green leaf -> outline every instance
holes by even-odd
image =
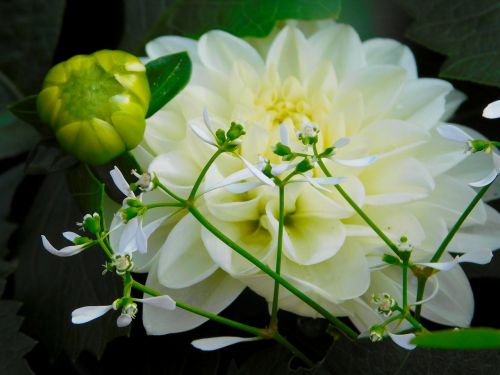
[[[11,114],[3,110],[0,114],[3,120],[0,126],[0,159],[14,157],[31,149],[39,138],[37,132],[27,125],[19,121]]]
[[[10,237],[16,228],[15,224],[7,220],[10,212],[12,199],[17,188],[24,176],[23,169],[21,165],[18,166],[14,167],[0,175],[0,226],[2,229],[0,232],[0,258],[4,256],[7,252],[7,242]],[[0,271],[0,278],[4,276]]]
[[[95,177],[87,165],[83,164],[80,164],[75,167],[68,170],[66,174],[69,190],[72,195],[76,200],[80,208],[80,211],[84,214],[98,212],[103,219],[104,185]]]
[[[8,110],[18,118],[28,124],[33,126],[40,134],[48,136],[53,136],[53,132],[48,125],[42,122],[38,114],[36,102],[37,95],[32,95],[27,97],[26,97],[9,106],[8,105]]]
[[[0,13],[2,17],[0,24],[0,39],[2,43],[2,52],[0,56],[0,76],[7,76],[13,83],[13,90],[17,91],[18,97],[22,97],[24,93],[34,93],[38,91],[43,78],[53,61],[53,54],[59,38],[65,4],[65,0],[48,0],[44,1],[34,0],[18,0],[14,1],[0,1]]]
[[[406,33],[409,38],[432,50],[448,56],[448,58],[440,70],[440,77],[461,80],[465,80],[492,86],[500,87],[500,40],[499,36],[500,13],[500,3],[496,0],[480,0],[476,1],[460,0],[423,0],[416,2],[412,0],[397,0],[414,19],[416,20]]]
[[[47,348],[50,356],[54,358],[63,350],[74,360],[83,351],[87,351],[99,357],[103,352],[108,342],[119,336],[128,335],[129,329],[116,328],[117,312],[111,312],[99,319],[83,325],[73,325],[70,320],[71,311],[81,306],[98,305],[109,305],[122,294],[122,286],[119,278],[111,274],[102,275],[103,265],[105,258],[101,250],[93,247],[73,257],[61,258],[50,254],[41,246],[40,235],[44,233],[57,249],[69,244],[62,236],[62,231],[77,231],[75,221],[81,221],[82,215],[69,191],[64,173],[56,172],[46,177],[35,199],[31,209],[21,227],[17,245],[20,255],[19,266],[14,276],[14,295],[16,299],[23,301],[22,311],[26,318],[24,326],[26,332],[38,338],[41,344]]]
[[[0,347],[0,373],[6,375],[16,375],[33,374],[26,361],[23,357],[32,349],[36,342],[33,339],[18,331],[24,319],[16,315],[21,305],[19,302],[13,301],[0,300],[0,330],[1,334]]]
[[[230,1],[220,0],[181,0],[175,2],[169,7],[164,10],[146,38],[150,39],[161,34],[169,34],[173,33],[180,34],[190,37],[197,38],[208,30],[217,29],[226,31],[240,37],[263,37],[268,35],[278,21],[288,19],[312,20],[316,19],[337,18],[340,12],[340,0],[234,0]]]
[[[148,111],[146,118],[150,117],[178,94],[187,84],[190,78],[192,65],[189,57],[186,52],[183,52],[161,57],[151,61],[146,64],[146,70],[151,92],[151,98]]]
[[[416,336],[416,337],[413,341],[414,344],[420,347],[444,349],[500,349],[500,330],[497,330],[489,328],[467,328],[469,329],[451,330],[424,333]]]
[[[26,173],[32,175],[43,174],[47,174],[67,169],[78,163],[78,161],[71,155],[62,150],[55,138],[42,139],[31,151],[26,161]]]

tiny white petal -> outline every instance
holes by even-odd
[[[500,100],[497,100],[487,105],[483,111],[483,117],[490,119],[500,118]]]
[[[145,235],[148,240],[150,236],[151,236],[153,232],[157,230],[159,227],[169,216],[165,216],[151,222],[143,227],[143,230]]]
[[[63,232],[63,237],[72,242],[74,242],[75,239],[81,237],[79,234],[73,232],[69,232]]]
[[[86,249],[88,246],[87,244],[75,245],[65,247],[59,250],[58,250],[52,245],[50,243],[47,238],[43,235],[41,237],[44,248],[49,252],[54,255],[62,257],[67,257],[75,255]]]
[[[203,115],[204,123],[207,128],[212,135],[213,133],[211,121],[211,119],[207,108],[205,107],[203,110]]]
[[[201,129],[200,129],[192,124],[189,124],[192,131],[203,141],[208,144],[215,146],[217,146],[216,142],[214,140],[213,136],[210,135],[206,132]]]
[[[191,344],[198,349],[205,351],[211,351],[219,349],[228,346],[238,343],[243,342],[255,341],[260,339],[260,337],[252,337],[248,338],[238,337],[225,336],[221,337],[217,337],[209,338],[194,340]]]
[[[229,185],[226,186],[226,190],[234,194],[241,194],[263,185],[260,181],[256,182],[252,181],[250,182],[236,183]]]
[[[394,342],[401,347],[408,350],[412,350],[416,348],[416,345],[410,343],[413,338],[415,338],[415,334],[410,333],[408,334],[401,334],[401,335],[389,333],[389,335]]]
[[[289,146],[289,140],[288,131],[285,125],[281,123],[280,128],[280,133],[281,143],[287,146]]]
[[[493,253],[491,250],[487,249],[479,249],[464,254],[459,257],[459,262],[462,263],[466,262],[470,263],[481,264],[486,264],[490,263],[490,262],[493,257]]]
[[[272,169],[271,172],[273,176],[278,176],[287,171],[296,167],[297,163],[287,163],[289,164],[284,164],[272,165]]]
[[[332,160],[337,163],[345,166],[352,167],[363,167],[368,166],[372,164],[376,161],[378,160],[378,156],[372,155],[374,156],[370,156],[362,158],[356,159],[346,160],[334,158]]]
[[[350,143],[350,139],[346,137],[341,137],[343,138],[338,139],[332,147],[339,148],[343,147]]]
[[[134,300],[144,304],[156,307],[167,310],[174,310],[176,307],[176,303],[172,298],[167,295],[162,295],[164,296],[153,297],[141,299],[138,299]]]
[[[136,233],[136,239],[135,239],[139,253],[144,254],[147,252],[147,238],[143,228],[141,224],[140,224]]]
[[[270,186],[275,186],[274,182],[268,177],[249,162],[247,160],[240,156],[240,158],[246,166],[252,173],[253,175],[263,183]]]
[[[76,324],[80,324],[85,323],[100,317],[107,313],[109,311],[113,309],[112,304],[107,306],[88,306],[82,307],[77,309],[72,312],[72,323]]]
[[[117,325],[119,328],[123,328],[124,327],[129,326],[132,321],[132,317],[129,315],[125,314],[121,314],[117,319]]]
[[[451,125],[442,125],[437,127],[437,131],[442,137],[447,139],[450,140],[458,142],[467,142],[472,139],[469,135],[459,128],[455,126]]]
[[[129,197],[135,197],[135,195],[130,189],[130,187],[128,183],[119,169],[115,166],[114,167],[110,172],[112,179],[118,189],[125,195]]]
[[[435,269],[442,271],[449,271],[459,263],[459,258],[458,256],[453,259],[453,260],[445,262],[443,262],[415,263],[418,265],[427,267]]]

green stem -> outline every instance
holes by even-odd
[[[402,271],[402,299],[403,309],[406,310],[408,305],[408,268],[410,257],[410,252],[404,252],[403,258]]]
[[[427,278],[421,277],[420,276],[417,280],[417,285],[416,302],[422,301],[424,295]],[[415,308],[415,319],[420,320],[422,308],[423,304],[417,304]]]
[[[124,283],[123,296],[126,297],[130,297],[132,287],[133,283],[133,279],[130,273],[131,272],[126,272],[123,276],[123,285]]]
[[[104,238],[99,237],[97,240],[99,244],[105,253],[108,258],[108,259],[112,260],[113,254],[113,253],[106,243],[104,239]]]
[[[249,333],[259,337],[264,336],[263,334],[264,330],[232,320],[190,305],[176,300],[176,306],[182,309],[207,318],[214,321]],[[160,296],[164,294],[156,290],[146,286],[134,280],[132,284],[133,288],[152,296]]]
[[[397,311],[401,312],[403,316],[416,330],[421,331],[427,331],[423,325],[419,322],[411,315],[410,311],[404,309],[398,306],[397,305],[394,309]]]
[[[283,240],[284,218],[284,193],[285,185],[281,184],[279,186],[279,219],[278,235],[277,246],[276,265],[275,270],[276,274],[280,275],[281,269],[282,247]],[[272,311],[270,323],[270,329],[277,329],[277,315],[278,311],[279,291],[280,286],[279,282],[275,280],[273,296],[272,305]]]
[[[158,178],[156,178],[154,184],[166,193],[176,200],[181,203],[185,203],[187,201],[174,193],[168,188],[163,184],[160,182]]]
[[[334,325],[348,336],[354,339],[359,335],[349,327],[312,299],[296,288],[286,280],[252,255],[225,235],[213,225],[193,206],[189,206],[188,209],[193,216],[207,229],[224,243],[230,247],[246,259],[277,281],[284,287],[326,318]]]
[[[178,202],[180,203],[172,202],[160,202],[158,203],[148,204],[143,207],[146,207],[148,209],[166,207],[184,207],[185,205],[185,204]]]
[[[430,262],[438,262],[445,250],[468,216],[472,211],[481,199],[492,184],[490,184],[481,188],[479,191],[469,204],[465,210],[451,229],[436,251]]]
[[[271,337],[266,330],[255,327],[229,319],[220,316],[199,308],[187,304],[176,300],[176,306],[182,309],[198,315],[202,316],[219,323],[251,334],[257,337],[268,339],[272,338],[273,339],[288,349],[305,363],[311,367],[315,364],[297,348],[293,345],[284,337],[277,332],[273,332]],[[134,280],[132,284],[132,287],[144,293],[154,296],[159,296],[163,295],[161,292],[146,286]]]
[[[401,253],[399,249],[368,216],[345,191],[338,183],[335,187],[337,190],[356,212],[373,230],[387,245],[401,260]],[[320,168],[327,177],[333,177],[322,160],[319,156],[317,150],[315,143],[313,147],[314,154],[317,159],[318,164]]]
[[[218,157],[224,152],[222,149],[218,149],[212,156],[209,160],[205,165],[197,179],[194,185],[188,198],[188,201],[193,201],[200,186],[206,174],[211,166]]]

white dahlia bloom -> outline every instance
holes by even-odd
[[[192,131],[191,126],[204,128],[203,110],[208,107],[213,128],[228,128],[232,120],[244,124],[247,132],[242,139],[240,155],[256,165],[262,156],[276,165],[281,163],[280,158],[272,153],[272,148],[280,139],[280,124],[287,128],[290,138],[308,122],[319,126],[319,151],[347,136],[351,142],[335,152],[340,159],[357,159],[377,154],[379,160],[371,166],[347,166],[325,160],[334,177],[346,177],[341,186],[394,241],[405,235],[414,247],[414,262],[428,262],[440,242],[476,193],[467,183],[491,169],[487,156],[482,164],[471,164],[461,145],[438,136],[436,127],[446,121],[465,97],[448,83],[438,79],[418,78],[414,57],[407,47],[391,39],[373,39],[363,42],[350,26],[328,21],[311,24],[290,23],[264,40],[244,40],[218,30],[207,32],[198,41],[176,36],[159,37],[146,46],[150,58],[187,50],[193,62],[192,80],[181,93],[148,121],[144,141],[135,154],[167,187],[186,198],[192,185],[215,148],[204,142]],[[338,316],[347,316],[362,331],[383,319],[369,302],[373,294],[388,293],[401,301],[401,269],[384,265],[380,256],[390,251],[374,233],[331,186],[324,192],[305,182],[288,185],[286,189],[282,275]],[[144,260],[142,269],[149,272],[148,284],[179,300],[219,313],[247,286],[271,302],[274,281],[218,240],[186,212],[155,232]],[[224,188],[208,191],[227,177],[244,167],[240,158],[225,153],[210,170],[196,204],[215,226],[270,267],[274,269],[278,227],[278,192],[276,188],[263,185],[242,194],[234,194]],[[440,290],[423,308],[423,316],[434,321],[455,326],[468,326],[475,308],[470,286],[462,269],[458,266],[437,275]],[[447,250],[452,252],[465,253],[500,247],[500,215],[481,201]],[[144,325],[151,335],[189,330],[206,320],[178,309],[167,314],[145,306]],[[306,316],[317,316],[316,312],[282,288],[279,308]],[[410,302],[415,302],[415,281],[411,278],[409,295]],[[293,150],[305,147],[297,139],[289,139]],[[315,168],[311,177],[324,177],[319,168]],[[445,254],[443,261],[451,260],[453,256]],[[425,297],[434,292],[430,286]]]

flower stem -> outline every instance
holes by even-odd
[[[319,304],[299,290],[286,280],[252,255],[225,235],[213,225],[193,206],[189,206],[188,209],[193,216],[207,229],[224,243],[230,247],[242,256],[278,282],[284,287],[326,318],[335,326],[349,337],[355,339],[359,335],[348,326],[333,315]]]
[[[181,203],[185,203],[187,201],[174,193],[168,188],[163,184],[160,182],[158,178],[156,178],[154,182],[154,184],[166,193],[176,200]]]
[[[484,195],[492,184],[491,182],[490,184],[485,186],[480,189],[461,215],[450,230],[446,237],[443,240],[433,256],[430,262],[438,262],[446,249],[468,216],[479,202]],[[426,284],[428,277],[422,276],[424,277],[418,277],[416,300],[419,301],[423,299]],[[421,316],[422,304],[418,304],[415,309],[415,317],[419,320]]]
[[[403,309],[406,309],[408,305],[408,269],[410,257],[411,252],[405,251],[407,252],[402,252],[403,256],[402,271],[402,299]]]
[[[180,203],[174,202],[157,202],[159,203],[154,203],[145,205],[146,208],[148,209],[166,207],[184,207],[185,205],[185,204],[178,202]]]
[[[402,256],[400,251],[398,248],[383,232],[368,216],[345,191],[338,183],[335,187],[342,196],[356,212],[372,229],[387,245],[402,261]],[[320,157],[317,151],[316,145],[314,143],[313,148],[314,154],[317,159],[318,164],[320,168],[327,177],[333,177],[329,171],[324,163]]]
[[[426,330],[422,324],[412,316],[410,311],[406,309],[404,309],[398,306],[395,306],[394,309],[400,312],[401,312],[402,315],[416,330],[421,331],[426,331]]]
[[[108,258],[109,259],[111,260],[113,256],[113,252],[112,251],[108,246],[105,241],[104,238],[100,237],[97,240],[99,244],[105,253]]]
[[[188,201],[193,201],[200,186],[206,174],[211,166],[215,161],[224,151],[223,149],[218,149],[212,156],[203,168],[194,185],[188,198]]]
[[[282,248],[283,240],[284,218],[284,195],[285,185],[280,183],[279,188],[279,222],[278,233],[277,248],[276,263],[275,270],[276,274],[280,275],[281,267]],[[277,329],[277,317],[278,309],[279,291],[280,283],[275,280],[273,296],[272,305],[272,310],[270,324],[270,329]]]
[[[257,337],[268,339],[272,338],[273,339],[288,349],[310,367],[314,367],[314,363],[297,348],[284,337],[277,332],[272,332],[270,336],[268,331],[229,319],[185,303],[176,300],[176,306],[182,309],[198,315],[202,316],[219,323],[251,334]],[[132,287],[144,293],[154,296],[161,296],[162,293],[133,280]]]

